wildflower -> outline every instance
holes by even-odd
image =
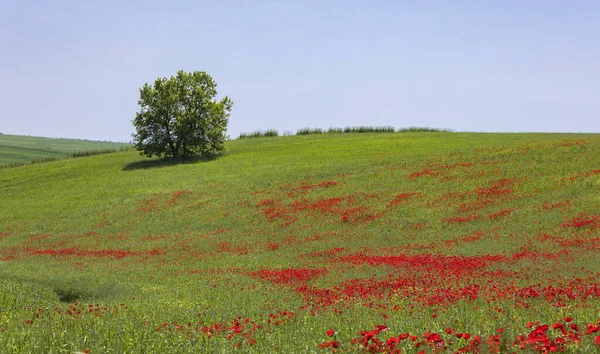
[[[323,349],[329,347],[333,348],[334,349],[339,348],[341,344],[339,341],[328,341],[330,342],[325,342],[321,344],[320,343],[320,348]]]

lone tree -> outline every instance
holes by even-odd
[[[135,147],[143,155],[150,157],[154,156],[163,157],[185,157],[195,154],[206,156],[213,155],[224,149],[228,119],[233,103],[227,96],[218,102],[215,98],[217,94],[215,81],[205,72],[196,72],[187,73],[180,70],[176,75],[169,78],[158,78],[151,87],[147,82],[140,90],[140,98],[138,102],[142,110],[138,113],[132,123],[137,131],[133,135]]]

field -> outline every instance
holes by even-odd
[[[227,142],[228,153],[216,159],[173,164],[144,158],[130,151],[0,169],[0,347],[9,352],[58,353],[83,352],[95,353],[276,352],[286,353],[375,352],[592,352],[600,350],[600,134],[497,134],[408,132],[404,133],[329,134],[245,139]]]
[[[95,152],[110,150],[119,150],[130,145],[121,143],[106,142],[83,140],[35,137],[3,134],[0,134],[0,168],[8,166],[25,164],[33,162],[50,160],[70,157],[74,155]]]

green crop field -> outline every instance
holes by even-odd
[[[4,353],[200,353],[245,352],[268,353],[427,352],[473,353],[562,351],[586,353],[600,351],[600,134],[508,134],[407,132],[403,133],[329,134],[245,139],[227,142],[227,153],[216,159],[172,163],[142,158],[135,150],[0,169],[0,349]]]
[[[112,150],[118,150],[130,146],[129,144],[97,141],[35,137],[4,134],[0,134],[0,168],[13,165],[19,165],[37,161],[43,161],[63,158],[85,153]]]

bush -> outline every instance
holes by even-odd
[[[322,134],[326,132],[323,129],[319,128],[310,128],[306,127],[308,128],[302,128],[297,131],[296,135],[303,135],[318,134]]]
[[[237,139],[253,138],[266,137],[275,137],[279,136],[279,132],[274,129],[270,129],[263,132],[264,131],[257,130],[251,133],[242,133],[241,132]]]
[[[360,126],[356,127],[346,127],[344,130],[345,133],[391,133],[395,132],[395,128],[391,126]]]
[[[279,134],[277,130],[271,129],[270,130],[266,130],[263,134],[264,137],[275,137],[279,136]]]
[[[412,126],[410,127],[405,128],[401,128],[397,131],[400,132],[453,132],[453,130],[451,129],[445,129],[426,127],[418,127]]]
[[[393,126],[348,126],[342,129],[338,127],[330,127],[329,129],[313,128],[304,128],[298,129],[295,135],[326,134],[358,133],[384,133],[407,132],[451,132],[454,130],[448,129],[444,129],[424,127],[415,127],[413,126],[396,130]],[[238,139],[258,137],[264,137],[279,136],[278,131],[276,130],[267,130],[263,132],[259,130],[252,133],[241,133]],[[291,133],[284,133],[283,136],[294,135]]]

